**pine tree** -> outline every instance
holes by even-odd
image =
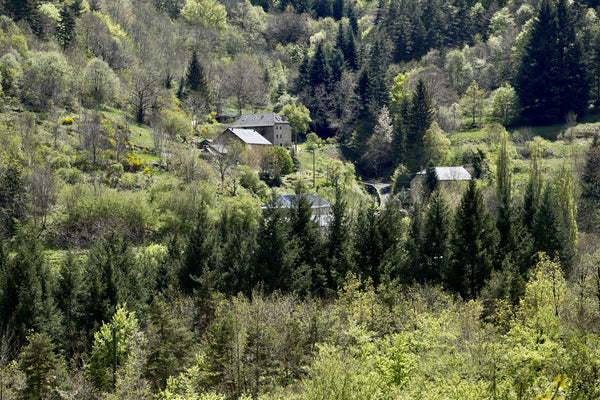
[[[201,276],[206,268],[210,270],[218,268],[221,256],[218,245],[217,236],[215,225],[208,212],[208,204],[202,203],[199,208],[196,220],[196,225],[190,234],[183,256],[183,264],[179,274],[180,285],[184,291],[191,292],[195,285],[194,278]]]
[[[524,49],[524,54],[516,78],[515,88],[519,95],[523,109],[522,116],[532,123],[558,122],[564,120],[569,110],[580,116],[586,111],[588,95],[587,81],[582,66],[582,52],[576,37],[572,10],[565,0],[560,0],[555,8],[550,0],[542,0]]]
[[[371,278],[376,285],[379,283],[381,262],[384,251],[380,228],[379,227],[380,221],[377,217],[377,207],[375,203],[370,203],[360,208],[355,222],[355,241],[354,245],[356,257],[356,264],[361,278],[365,280]]]
[[[482,192],[477,187],[475,181],[471,181],[459,204],[454,218],[453,231],[451,242],[452,260],[446,279],[451,287],[465,297],[474,299],[490,275],[495,257],[497,241],[497,234],[492,217],[485,208]]]
[[[563,226],[557,196],[553,193],[556,189],[553,184],[548,184],[544,189],[540,204],[534,219],[532,232],[534,241],[534,248],[536,252],[544,252],[552,259],[558,258],[562,260],[564,256],[565,246],[568,235]]]
[[[278,290],[289,290],[291,285],[293,268],[298,257],[298,251],[295,242],[289,240],[290,232],[290,227],[283,209],[272,201],[264,211],[263,219],[260,226],[257,240],[258,245],[253,276],[254,282],[262,282],[267,292]]]
[[[424,264],[422,269],[419,274],[420,281],[434,284],[441,283],[443,275],[447,269],[450,254],[449,250],[450,226],[451,216],[449,210],[449,205],[441,190],[437,189],[432,192],[425,211],[423,231],[423,246],[422,250]]]
[[[82,9],[82,0],[76,0],[70,4],[64,4],[60,12],[60,21],[57,27],[56,31],[59,42],[65,51],[68,48],[72,40],[77,18],[80,16]]]
[[[410,171],[417,171],[422,167],[423,157],[423,137],[433,121],[433,106],[431,98],[423,80],[419,78],[415,91],[412,96],[410,105],[407,111],[406,142],[406,164]]]
[[[209,93],[208,82],[204,72],[204,70],[198,58],[198,53],[194,50],[186,75],[185,84],[185,88],[191,91],[196,92],[208,99]]]
[[[337,186],[335,201],[332,206],[332,220],[328,230],[328,234],[325,246],[327,254],[325,265],[328,287],[335,290],[341,286],[346,277],[347,273],[353,271],[354,268],[352,260],[353,256],[353,249],[351,245],[352,239],[352,231],[351,222],[347,213],[347,201],[344,197],[343,190]]]
[[[66,377],[64,360],[55,352],[55,347],[50,336],[44,333],[36,333],[28,336],[28,344],[24,347],[20,357],[21,359],[20,366],[21,370],[25,372],[26,379],[25,386],[22,390],[22,398],[33,400],[40,400],[60,397],[57,390],[65,379]]]

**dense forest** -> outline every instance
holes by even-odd
[[[118,0],[2,0],[0,10],[0,399],[160,399],[600,399],[600,64],[600,4],[594,0]],[[276,112],[289,120],[296,145],[262,149],[230,144],[224,153],[206,154],[200,143],[214,139],[229,126],[227,120],[251,112]],[[474,179],[450,186],[440,181],[435,166],[466,166]],[[330,202],[331,210],[325,224],[315,222],[309,192]],[[292,207],[279,207],[276,197],[296,193]],[[371,188],[384,187],[390,192],[367,193],[364,182]],[[422,170],[423,180],[411,186],[411,179]]]

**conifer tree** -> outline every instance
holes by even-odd
[[[451,287],[465,297],[474,299],[491,274],[497,243],[497,234],[492,217],[485,208],[482,192],[477,187],[475,181],[471,181],[460,202],[455,214],[451,244],[452,254],[452,261],[446,279]]]
[[[352,239],[352,229],[347,210],[348,205],[341,188],[337,187],[335,200],[332,206],[332,220],[329,227],[326,245],[327,257],[325,265],[328,287],[335,290],[340,287],[346,277],[347,273],[353,271],[353,264],[352,260],[353,256]]]
[[[575,34],[575,27],[572,9],[565,0],[560,0],[555,8],[550,0],[542,0],[524,49],[524,54],[516,76],[515,87],[519,95],[523,109],[522,116],[532,123],[562,122],[569,111],[581,116],[586,110],[587,106],[588,92],[587,82],[582,65],[582,52]]]
[[[544,252],[552,259],[558,259],[562,260],[564,256],[565,246],[568,235],[563,226],[557,196],[553,193],[556,189],[553,184],[548,184],[544,189],[542,197],[537,211],[534,218],[532,231],[534,242],[534,248],[536,252]]]
[[[424,264],[419,274],[419,279],[423,282],[434,283],[441,283],[443,275],[447,269],[450,254],[449,249],[451,215],[449,211],[449,204],[441,190],[435,189],[431,195],[425,211],[423,231],[423,246],[422,248]]]
[[[407,111],[406,142],[406,166],[412,171],[417,171],[422,167],[423,157],[423,137],[433,121],[433,108],[432,101],[426,86],[423,80],[419,78],[415,91],[412,95],[410,105]]]
[[[191,292],[195,285],[194,278],[200,276],[205,269],[213,270],[217,268],[220,262],[221,255],[219,250],[215,225],[208,212],[208,204],[202,203],[199,208],[196,220],[196,224],[189,237],[183,256],[183,263],[179,275],[180,285],[184,291]]]
[[[191,91],[197,92],[199,94],[207,98],[209,97],[209,93],[208,82],[204,72],[204,70],[198,58],[198,53],[194,50],[186,75],[185,84],[185,88]]]

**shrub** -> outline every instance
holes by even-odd
[[[133,153],[128,153],[125,157],[122,162],[122,164],[125,170],[132,172],[136,172],[140,170],[142,165],[141,160]]]

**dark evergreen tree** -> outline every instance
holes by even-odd
[[[23,345],[30,330],[46,333],[53,337],[60,337],[62,334],[61,319],[55,303],[56,279],[42,252],[41,244],[34,236],[21,232],[15,238],[14,248],[15,254],[9,259],[4,259],[0,275],[0,331],[12,333],[16,345]]]
[[[312,212],[312,203],[306,194],[298,194],[294,199],[292,206],[290,209],[291,236],[290,240],[294,241],[298,249],[298,259],[293,279],[293,287],[300,293],[323,294],[327,285],[325,272],[321,260],[321,251],[322,243],[318,225],[313,219]]]
[[[296,264],[298,256],[298,252],[295,241],[289,241],[290,233],[290,226],[283,209],[272,201],[264,211],[263,219],[260,226],[258,236],[258,246],[255,263],[255,268],[253,276],[255,282],[264,284],[264,288],[269,292],[277,290],[288,290],[291,286],[293,268]]]
[[[348,215],[348,205],[341,188],[337,187],[335,201],[332,206],[332,219],[329,228],[325,247],[327,255],[324,263],[326,272],[327,283],[329,288],[335,290],[341,286],[345,279],[348,272],[354,271],[353,259],[352,236],[352,229],[351,222]]]
[[[389,90],[386,83],[385,74],[385,70],[387,63],[386,56],[381,44],[378,40],[373,46],[370,54],[369,65],[368,63],[370,81],[369,90],[370,91],[369,96],[370,107],[375,114],[378,114],[381,108],[389,103]]]
[[[571,7],[563,0],[559,1],[555,8],[550,0],[542,0],[524,49],[524,53],[515,81],[515,86],[523,108],[522,116],[531,123],[563,122],[567,114],[570,110],[580,116],[586,111],[588,95],[587,81],[582,66],[582,55],[580,46],[575,35],[575,29]]]
[[[208,98],[209,96],[209,91],[208,82],[202,65],[199,61],[198,57],[198,53],[194,50],[189,66],[187,70],[185,81],[185,89],[196,92]]]
[[[65,332],[65,339],[62,346],[65,349],[67,358],[69,358],[79,351],[81,351],[81,327],[85,324],[84,309],[88,294],[86,290],[84,276],[84,269],[82,263],[78,261],[74,253],[70,252],[64,257],[61,263],[56,296],[57,305],[63,317],[63,324]]]
[[[405,275],[405,279],[404,283],[410,283],[414,281],[423,281],[421,273],[425,267],[426,263],[423,251],[422,251],[426,244],[424,234],[424,219],[423,210],[421,206],[418,202],[414,202],[410,210],[410,222],[409,233],[406,248],[407,246],[407,265],[404,266]]]
[[[7,0],[4,5],[4,12],[16,21],[24,20],[30,23],[35,21],[37,16],[36,17],[37,8],[40,2],[39,0]]]
[[[333,6],[332,14],[333,18],[337,21],[340,21],[344,15],[345,9],[345,4],[344,0],[334,0],[332,8]]]
[[[423,137],[433,121],[433,106],[431,98],[423,79],[419,79],[416,86],[415,91],[412,95],[410,104],[407,115],[406,133],[405,134],[406,140],[405,149],[406,147],[405,163],[409,170],[414,172],[422,168],[423,158],[424,153],[423,148]]]
[[[423,266],[418,276],[419,282],[424,282],[437,284],[442,282],[442,278],[446,270],[450,254],[449,248],[451,217],[449,205],[444,196],[443,192],[436,188],[431,194],[430,198],[425,211],[423,226],[423,245],[421,249],[423,261]]]
[[[482,192],[477,187],[475,181],[471,181],[459,204],[455,215],[451,242],[452,258],[446,280],[450,286],[464,297],[474,299],[490,275],[496,254],[497,234],[492,217],[485,208]]]
[[[431,194],[439,188],[439,178],[436,171],[435,167],[431,164],[426,169],[425,177],[423,183],[423,200],[425,204],[428,201]]]
[[[354,245],[356,258],[357,269],[362,279],[372,278],[376,286],[379,282],[381,273],[380,268],[384,251],[384,245],[382,241],[380,228],[379,225],[380,221],[377,217],[377,206],[373,202],[360,207],[355,222],[355,241]]]
[[[220,283],[219,290],[227,294],[235,294],[241,292],[249,295],[255,284],[252,279],[252,273],[251,266],[257,247],[256,236],[257,238],[257,223],[250,218],[244,218],[239,214],[241,210],[230,211],[225,207],[221,214],[220,229],[221,256],[217,271]]]
[[[140,287],[140,276],[134,262],[133,252],[126,239],[120,235],[113,233],[97,244],[90,250],[86,267],[86,284],[89,295],[85,310],[86,326],[90,332],[95,329],[104,321],[108,321],[115,312],[117,305],[127,303],[131,309],[138,310],[142,309],[141,298],[146,293],[144,288]]]
[[[322,18],[331,17],[333,13],[333,5],[331,0],[313,0],[313,8],[316,19]]]
[[[327,85],[331,78],[331,71],[327,61],[325,53],[323,44],[319,42],[316,47],[315,52],[311,60],[308,72],[309,76],[309,82],[311,86],[315,87],[321,84]]]
[[[205,269],[214,270],[219,266],[221,255],[218,244],[216,226],[209,214],[207,204],[203,203],[199,207],[196,219],[196,225],[190,234],[188,240],[183,256],[182,268],[179,274],[179,279],[181,287],[184,291],[191,292],[195,285],[195,279],[203,274]]]
[[[56,353],[54,344],[51,337],[45,333],[35,333],[28,336],[28,343],[23,349],[20,359],[20,368],[25,374],[25,387],[23,387],[21,394],[21,398],[31,400],[40,400],[58,398],[59,394],[58,390],[66,377],[65,364],[63,358]]]
[[[150,378],[155,390],[164,390],[169,376],[176,376],[193,362],[194,335],[185,319],[175,314],[168,303],[160,297],[156,297],[150,306],[148,316],[148,327],[146,331],[146,336],[148,341],[147,348],[148,353],[145,368],[145,375]]]
[[[68,48],[72,40],[77,19],[80,15],[82,11],[82,0],[76,0],[69,4],[64,3],[60,13],[60,20],[56,30],[58,40],[64,51]]]
[[[496,225],[500,236],[499,247],[500,257],[508,255],[515,250],[516,246],[513,216],[512,199],[512,166],[509,152],[508,133],[502,128],[500,144],[496,165],[496,185],[497,207],[498,215]]]
[[[347,16],[349,20],[349,24],[353,34],[355,36],[357,35],[359,31],[358,26],[358,18],[356,14],[356,11],[354,7],[354,2],[350,2],[350,3],[347,8]]]
[[[560,213],[560,206],[554,193],[555,188],[548,183],[545,188],[536,214],[534,218],[532,231],[534,242],[534,248],[535,252],[544,252],[552,259],[557,259],[562,260],[566,256],[565,252],[566,248],[567,234],[563,225]]]

